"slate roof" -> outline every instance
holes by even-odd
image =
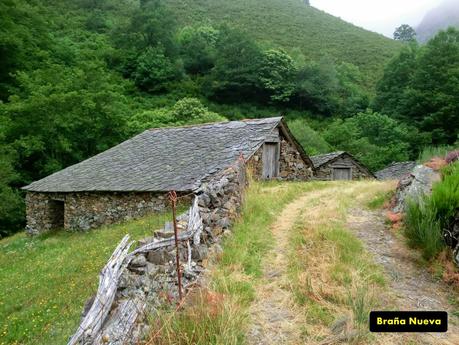
[[[319,167],[332,161],[341,156],[345,155],[350,157],[354,162],[357,165],[366,172],[373,177],[376,177],[368,168],[357,160],[357,159],[347,152],[343,151],[336,151],[338,152],[334,152],[310,157],[310,158],[313,163],[315,169],[319,168]]]
[[[194,126],[156,129],[148,130],[116,146],[93,157],[48,176],[25,187],[26,191],[46,192],[109,191],[117,192],[136,191],[191,191],[198,187],[202,179],[233,164],[242,152],[246,160],[258,149],[274,130],[277,126],[297,145],[281,117],[262,119],[225,122]],[[303,150],[299,147],[304,159],[309,160]]]
[[[380,180],[390,180],[392,179],[397,180],[408,174],[413,170],[417,163],[413,161],[409,161],[405,162],[395,162],[391,164],[385,168],[375,173],[376,177]]]
[[[314,167],[317,168],[331,161],[345,153],[344,151],[339,151],[335,152],[324,154],[314,156],[310,157],[312,162],[313,162]]]

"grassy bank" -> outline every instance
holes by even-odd
[[[85,233],[74,233],[59,231],[31,238],[22,233],[0,241],[0,344],[60,344],[65,344],[78,325],[83,306],[88,297],[95,293],[98,283],[98,274],[123,236],[129,233],[133,239],[138,239],[152,234],[153,230],[160,228],[171,216],[167,214],[158,214],[124,224],[105,227]]]

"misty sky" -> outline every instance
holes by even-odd
[[[418,25],[427,11],[437,6],[445,0],[310,0],[311,5],[363,28],[380,33],[392,38],[394,29],[401,24],[409,24],[414,27]]]

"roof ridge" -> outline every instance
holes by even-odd
[[[283,119],[283,116],[272,116],[274,117],[257,118],[253,119],[247,118],[239,120],[230,120],[214,122],[209,122],[198,124],[188,124],[177,126],[155,127],[147,129],[146,131],[156,131],[170,129],[178,129],[187,128],[202,127],[209,126],[213,125],[226,124],[237,122],[254,122],[266,120],[271,120],[275,121],[275,120],[279,121]]]

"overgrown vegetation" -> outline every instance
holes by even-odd
[[[153,231],[162,227],[166,221],[171,219],[171,215],[165,212],[127,223],[113,226],[107,226],[97,230],[85,233],[58,231],[32,238],[28,237],[23,233],[15,235],[0,241],[0,344],[22,344],[26,345],[45,344],[64,344],[79,324],[82,308],[85,302],[97,289],[99,272],[102,268],[123,236],[128,232],[133,240],[151,236]]]
[[[349,332],[353,329],[358,332],[353,334],[352,343],[359,344],[368,344],[372,338],[368,331],[368,317],[369,311],[381,306],[383,293],[385,289],[385,279],[382,271],[373,262],[361,243],[346,227],[345,218],[348,208],[361,203],[366,204],[377,195],[385,195],[392,186],[387,183],[361,182],[347,188],[341,187],[338,195],[338,184],[332,185],[316,196],[312,195],[304,212],[292,230],[289,269],[290,284],[296,303],[303,307],[307,322],[304,326],[304,342],[324,341],[332,328],[341,327]],[[360,195],[356,200],[355,195]]]
[[[405,218],[406,234],[409,244],[420,249],[425,260],[430,260],[436,257],[445,246],[442,234],[443,229],[448,229],[459,207],[459,161],[445,168],[442,181],[434,184],[431,196],[425,196],[418,200],[412,200],[408,203],[408,207]]]
[[[421,148],[430,144],[453,144],[457,138],[457,67],[458,55],[457,30],[442,32],[424,47],[407,46],[388,64],[380,81],[384,64],[398,52],[402,44],[358,28],[295,0],[179,1],[150,0],[44,1],[7,0],[0,3],[0,17],[3,29],[0,33],[0,133],[0,236],[7,236],[25,226],[23,198],[20,187],[100,152],[148,128],[234,119],[285,115],[308,152],[312,154],[335,150],[347,150],[373,169],[378,169],[395,160],[416,159]]]

